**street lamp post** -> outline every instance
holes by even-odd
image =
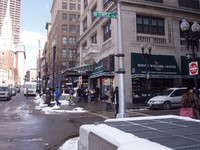
[[[149,78],[148,65],[148,57],[152,56],[151,55],[151,52],[152,48],[150,44],[148,44],[148,52],[143,51],[145,50],[144,44],[141,45],[142,54],[142,58],[145,59],[146,67],[146,101],[148,101],[148,92],[149,94],[148,86],[149,86],[148,82]]]
[[[183,19],[181,25],[180,24],[181,29],[184,33],[185,37],[185,41],[187,50],[189,50],[189,47],[191,47],[192,53],[192,60],[193,62],[196,61],[196,55],[195,51],[198,51],[199,47],[199,39],[198,35],[200,31],[200,25],[196,22],[198,21],[194,21],[194,22],[191,27],[191,29],[193,33],[190,36],[189,31],[190,26],[189,23],[185,20],[187,19]],[[195,91],[196,94],[199,98],[198,83],[198,75],[194,75],[194,79]]]
[[[54,96],[55,86],[55,82],[54,84],[55,80],[54,82],[55,78],[54,76],[55,72],[55,58],[56,52],[57,44],[55,40],[55,38],[52,44],[53,56],[53,64],[52,77],[52,100],[54,100]]]
[[[119,74],[118,76],[119,78],[118,77],[119,83],[119,112],[116,117],[118,118],[122,118],[127,117],[129,116],[125,113],[125,88],[124,83],[125,85],[124,80],[125,80],[124,73],[125,75],[124,59],[124,54],[122,38],[122,30],[121,13],[121,0],[115,0],[113,1],[117,3],[118,18],[117,21],[118,27],[117,25],[118,35],[118,54],[116,56],[118,57],[119,69],[119,70],[115,72]]]

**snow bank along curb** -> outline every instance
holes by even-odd
[[[34,102],[38,105],[34,107],[36,108],[34,109],[41,110],[44,112],[46,113],[44,114],[52,114],[67,113],[83,113],[88,111],[86,110],[84,110],[84,109],[80,107],[76,107],[71,110],[65,110],[63,109],[59,106],[55,105],[52,107],[48,107],[47,103],[46,105],[44,101],[45,97],[44,99],[45,96],[39,97],[39,96],[38,94],[35,98]],[[68,95],[63,95],[66,96],[61,98],[63,99],[60,100],[60,102],[62,106],[67,105],[71,105],[68,103],[70,102],[66,100],[66,97]]]

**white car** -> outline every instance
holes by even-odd
[[[149,108],[155,108],[166,109],[168,110],[172,108],[173,107],[179,107],[181,106],[181,102],[182,96],[187,90],[186,86],[181,88],[169,88],[163,91],[158,95],[150,99],[149,100],[147,104],[148,104]]]

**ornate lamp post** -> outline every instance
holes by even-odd
[[[200,25],[196,22],[198,21],[194,21],[194,22],[191,27],[192,33],[193,34],[190,34],[189,29],[190,29],[190,25],[189,24],[186,20],[187,19],[183,19],[181,25],[180,24],[181,29],[184,33],[185,37],[185,41],[187,50],[191,47],[192,53],[192,62],[197,61],[196,58],[196,51],[198,51],[199,47],[199,37],[198,35],[200,31]],[[194,82],[195,88],[195,92],[199,98],[198,84],[197,82],[198,76],[199,75],[194,75]]]
[[[145,59],[146,67],[146,102],[148,99],[148,92],[149,94],[148,90],[149,92],[148,88],[149,84],[148,83],[149,78],[148,65],[148,57],[152,56],[151,55],[151,53],[152,47],[150,43],[149,43],[147,47],[148,51],[146,52],[145,53],[145,48],[144,44],[141,44],[142,56],[143,59]]]
[[[55,82],[54,84],[55,80],[54,82],[55,78],[54,76],[55,74],[55,57],[56,53],[57,43],[55,39],[54,40],[52,44],[53,56],[53,64],[52,77],[52,98],[54,101],[54,96],[55,86]]]

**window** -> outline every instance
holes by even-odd
[[[62,4],[62,9],[67,9],[67,4],[68,3],[64,2]]]
[[[91,10],[92,23],[97,17],[96,18],[93,14],[93,12],[95,12],[97,8],[97,5],[95,5]]]
[[[62,32],[67,32],[67,26],[68,25],[64,24],[62,26]]]
[[[77,28],[77,33],[80,33],[80,25],[78,25]]]
[[[65,45],[67,44],[67,38],[68,37],[64,36],[62,38],[62,44]]]
[[[87,16],[83,21],[83,30],[84,32],[87,28]]]
[[[74,25],[70,25],[69,28],[69,32],[72,33],[76,33],[76,26]]]
[[[75,50],[74,49],[70,49],[69,52],[69,57],[71,58],[75,58]]]
[[[69,61],[69,68],[70,68],[74,67],[76,62],[74,61]]]
[[[81,5],[79,3],[78,5],[78,9],[80,12],[81,8]]]
[[[163,3],[163,0],[145,0],[148,1],[154,2]]]
[[[95,33],[91,38],[91,43],[97,44],[97,34]]]
[[[66,67],[67,66],[67,62],[66,61],[62,61],[62,67]]]
[[[109,21],[103,28],[104,41],[109,40],[107,39],[111,38],[111,22]]]
[[[76,14],[69,14],[69,20],[75,22],[76,20]]]
[[[70,10],[75,10],[76,9],[76,5],[71,3],[70,4]]]
[[[76,38],[74,36],[70,36],[69,39],[69,44],[74,45],[76,42]]]
[[[86,51],[87,46],[87,42],[83,43],[82,47],[84,51],[85,49]]]
[[[199,0],[178,0],[179,6],[183,7],[196,9],[200,9],[199,4]]]
[[[84,10],[88,5],[88,0],[84,0]]]
[[[64,61],[67,57],[67,51],[64,47],[62,50],[62,59],[64,59]]]
[[[62,16],[62,20],[67,20],[67,13],[63,13]]]
[[[109,0],[103,0],[103,4],[104,10],[106,8],[111,1]]]
[[[154,18],[143,16],[137,16],[137,32],[140,33],[153,34],[160,35],[164,35],[164,19],[160,18]]]

